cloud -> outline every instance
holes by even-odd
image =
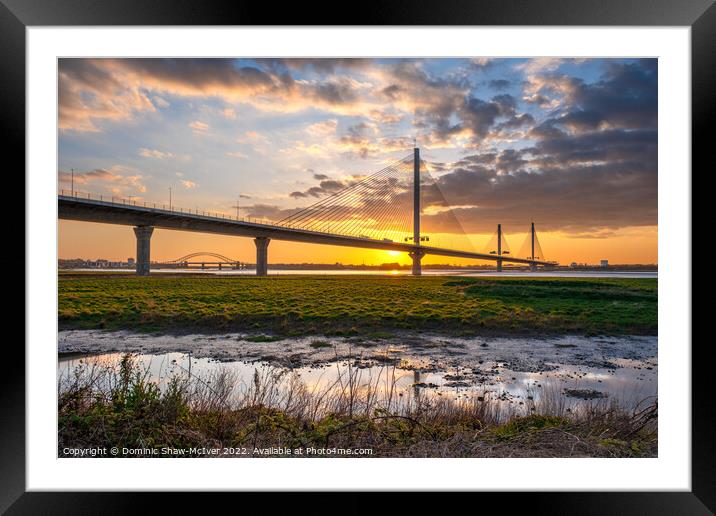
[[[194,182],[190,180],[180,180],[181,185],[186,189],[193,189],[197,187],[198,185]]]
[[[97,132],[101,130],[98,121],[129,121],[138,113],[156,111],[155,106],[145,92],[137,88],[128,88],[109,71],[93,65],[84,59],[59,59],[58,76],[58,124],[61,131],[72,130],[88,132]]]
[[[405,152],[413,146],[413,140],[408,137],[391,138],[389,137],[366,137],[353,134],[347,134],[342,137],[336,142],[335,149],[338,152],[347,157],[355,157],[363,159],[374,158],[380,156],[397,152]]]
[[[658,81],[656,60],[649,59],[630,63],[609,64],[607,72],[602,80],[592,83],[586,83],[583,79],[571,78],[566,100],[570,106],[568,112],[556,118],[554,122],[576,132],[594,130],[600,128],[656,128],[658,108],[657,83]]]
[[[336,131],[339,122],[335,119],[328,119],[319,122],[313,123],[307,126],[305,130],[311,136],[317,138],[323,138],[334,135]]]
[[[516,129],[525,126],[532,126],[535,121],[534,117],[528,113],[523,113],[523,114],[510,117],[510,118],[503,122],[497,125],[496,129],[500,130],[505,129]]]
[[[340,79],[330,82],[315,83],[311,97],[315,100],[321,100],[331,105],[340,104],[346,104],[354,102],[358,97],[353,87],[354,83],[349,80]]]
[[[230,151],[232,152],[227,152],[225,153],[227,156],[239,159],[247,159],[248,155],[239,151]]]
[[[161,159],[171,158],[175,155],[169,152],[165,152],[154,149],[140,148],[139,153],[141,156],[150,158]]]
[[[196,133],[198,134],[205,133],[209,130],[209,126],[207,123],[200,121],[194,121],[188,124],[191,129]]]
[[[502,79],[493,79],[488,82],[488,86],[493,89],[498,90],[503,90],[508,88],[511,84],[512,83],[508,80]]]
[[[271,68],[278,68],[282,67],[293,70],[307,70],[309,69],[322,74],[333,73],[340,69],[353,70],[364,68],[370,65],[372,61],[370,59],[354,58],[289,58],[287,59],[260,59],[256,61],[268,64]]]
[[[555,116],[541,123],[541,129],[532,134],[539,137],[542,130],[548,136],[553,135],[556,127],[573,132],[589,131],[604,128],[634,128],[657,127],[657,86],[658,80],[657,63],[656,59],[642,59],[631,62],[607,62],[606,71],[600,79],[590,83],[579,77],[555,73],[555,65],[536,67],[526,81],[524,89],[524,101],[545,107],[561,109]]]
[[[466,74],[469,69],[492,67],[495,59],[474,57],[460,73],[436,75],[427,72],[423,60],[405,59],[382,64],[372,59],[255,59],[250,61],[227,59],[60,59],[60,126],[63,130],[100,131],[104,121],[128,120],[166,105],[165,96],[178,96],[222,99],[233,104],[218,112],[233,120],[238,105],[246,104],[263,111],[287,112],[321,110],[332,115],[357,116],[381,126],[381,134],[364,135],[347,134],[343,142],[347,152],[363,157],[388,153],[375,144],[374,138],[388,138],[384,128],[410,118],[423,143],[431,148],[459,145],[480,146],[488,140],[510,139],[514,131],[529,130],[532,115],[521,111],[514,98],[504,94],[487,99]],[[622,83],[587,84],[581,79],[557,73],[565,63],[580,63],[577,59],[537,58],[521,62],[513,68],[525,75],[522,102],[554,110],[563,103],[584,105],[582,110],[560,115],[562,126],[576,128],[594,126],[605,122],[592,107],[621,100],[625,120],[631,118],[639,107],[629,107],[629,87],[638,86],[639,75],[636,71],[630,79],[622,72]],[[314,139],[332,137],[338,126],[337,118],[333,117],[307,126],[307,134]],[[499,78],[488,80],[488,88],[503,90],[513,81]],[[319,153],[311,143],[304,146],[308,152]],[[196,127],[195,132],[205,132],[206,128]],[[297,79],[298,72],[309,75]]]
[[[400,61],[392,66],[377,71],[376,75],[385,86],[380,90],[385,100],[391,103],[395,108],[412,114],[415,119],[414,125],[418,127],[435,127],[443,136],[454,132],[451,122],[451,118],[464,104],[470,89],[470,83],[460,78],[433,77],[424,70],[419,62],[408,60]]]
[[[152,99],[154,105],[159,108],[168,108],[171,104],[163,98],[159,96],[154,96]]]
[[[306,61],[288,67],[279,65],[279,60],[254,60],[256,64],[243,66],[233,59],[155,59],[134,58],[130,59],[63,59],[59,60],[60,126],[61,130],[100,131],[104,122],[134,119],[135,115],[169,106],[165,97],[220,98],[233,104],[244,103],[266,111],[292,112],[318,108],[346,113],[361,113],[380,107],[376,105],[366,108],[363,104],[363,95],[369,93],[371,85],[343,75],[330,75],[339,66],[338,62]],[[328,75],[319,79],[295,79],[291,71],[308,67]],[[234,117],[234,107],[223,109],[222,114],[229,119]],[[349,64],[347,59],[340,67],[358,69],[358,63]]]
[[[366,115],[372,121],[379,124],[388,125],[397,124],[405,119],[406,115],[403,113],[392,112],[389,110],[384,111],[377,109],[373,109]]]
[[[325,195],[334,193],[344,188],[350,184],[350,182],[330,179],[322,179],[317,186],[312,187],[304,191],[295,191],[290,193],[289,196],[293,198],[303,198],[312,197],[317,198]],[[320,177],[326,177],[328,176],[318,175]]]
[[[264,204],[256,204],[252,206],[249,206],[245,208],[247,216],[253,218],[277,221],[283,219],[298,210],[295,209],[288,209],[279,207],[274,205]]]
[[[517,99],[503,94],[486,101],[470,94],[449,118],[436,119],[435,129],[444,137],[466,130],[487,142],[500,137],[503,131],[519,131],[534,142],[531,146],[471,154],[452,164],[439,163],[434,167],[441,173],[434,186],[426,186],[424,202],[427,211],[423,224],[427,231],[461,232],[460,228],[442,207],[446,204],[459,207],[453,210],[468,232],[492,233],[497,222],[516,229],[534,219],[543,230],[562,231],[582,238],[589,233],[608,235],[626,226],[655,226],[657,221],[657,65],[654,59],[607,63],[603,76],[591,83],[582,78],[555,73],[565,60],[541,59],[528,61],[522,68],[529,76],[524,88],[532,101],[541,94],[552,109],[556,104],[560,108],[541,120],[528,113],[519,113]]]
[[[270,144],[271,142],[269,138],[266,135],[254,130],[247,130],[237,139],[237,143],[244,144]]]
[[[433,77],[422,68],[420,62],[410,61],[401,61],[377,74],[386,86],[379,91],[391,105],[413,115],[413,125],[419,132],[422,145],[429,148],[460,146],[480,146],[489,138],[503,138],[502,133],[530,125],[535,119],[528,113],[519,113],[517,100],[511,95],[504,93],[486,99],[478,93],[474,84],[460,74]],[[489,59],[478,59],[471,62],[470,67],[492,67],[493,61]],[[491,85],[497,89],[505,89],[511,82],[506,80],[497,80]]]
[[[522,63],[518,63],[515,68],[524,72],[528,76],[534,76],[536,75],[554,71],[567,61],[567,59],[556,57],[539,57],[537,58],[532,58]]]
[[[482,57],[477,57],[469,60],[470,62],[470,66],[474,69],[482,71],[486,70],[492,66],[495,62],[494,58]]]
[[[357,116],[382,126],[398,124],[410,116],[423,141],[432,146],[446,145],[453,139],[471,138],[475,142],[482,138],[499,117],[504,117],[504,104],[498,97],[486,101],[474,95],[470,81],[462,74],[435,77],[424,70],[422,61],[408,59],[379,64],[373,60],[329,59],[255,59],[245,65],[231,59],[77,59],[60,61],[62,80],[60,87],[65,100],[60,113],[61,127],[78,131],[101,130],[103,120],[130,120],[137,115],[157,109],[150,100],[172,96],[220,98],[233,104],[221,112],[224,117],[234,118],[237,104],[247,104],[263,111],[288,112],[318,110],[341,116]],[[356,134],[348,134],[345,141],[347,151],[363,157],[391,152],[371,144],[371,135],[360,135],[369,142],[358,142]],[[330,138],[338,128],[337,120],[333,118],[308,126],[307,134],[313,138]],[[470,64],[471,68],[491,66],[491,59],[475,58]],[[293,75],[299,71],[314,74],[298,79]],[[194,126],[195,132],[205,132],[206,128]],[[90,106],[85,98],[92,98],[96,101]]]
[[[115,165],[109,168],[99,168],[84,172],[76,171],[74,173],[66,171],[58,171],[58,179],[63,188],[67,188],[74,182],[75,187],[84,185],[91,186],[94,193],[107,192],[117,195],[125,195],[130,192],[141,193],[145,193],[147,189],[143,182],[143,176],[139,171],[130,167]]]
[[[285,88],[291,83],[288,79],[268,73],[256,67],[250,66],[239,66],[235,60],[218,58],[196,59],[117,59],[95,60],[94,65],[107,71],[115,76],[120,76],[131,82],[139,79],[144,87],[149,89],[168,92],[175,95],[195,96],[212,95],[220,95],[226,97],[234,97],[249,93],[254,94],[280,90]]]
[[[532,219],[543,229],[579,234],[608,229],[612,231],[629,226],[657,226],[657,135],[655,130],[636,131],[616,129],[607,131],[544,139],[531,148],[520,150],[510,149],[495,153],[471,155],[445,168],[450,171],[437,178],[435,186],[425,188],[424,197],[425,206],[448,204],[454,206],[475,206],[454,210],[468,232],[489,233],[498,222],[510,228],[522,228]],[[425,216],[426,231],[458,231],[445,216]]]

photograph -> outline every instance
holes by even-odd
[[[25,224],[6,224],[24,230],[24,346],[7,346],[0,502],[1,514],[132,514],[158,494],[167,512],[207,496],[254,497],[276,511],[283,491],[292,511],[326,512],[334,509],[314,501],[314,492],[343,494],[351,513],[373,492],[409,494],[391,499],[404,511],[422,503],[422,494],[464,494],[479,502],[524,499],[537,514],[715,514],[709,344],[694,332],[693,295],[694,224],[693,171],[711,166],[716,0],[577,2],[562,0],[366,5],[344,20],[322,19],[304,6],[159,0],[99,2],[90,9],[85,0],[0,0],[1,111],[8,148],[21,165],[7,167],[10,180],[24,169]]]
[[[315,458],[319,459],[532,458],[659,459],[659,269],[660,67],[660,57],[577,57],[565,56],[500,57],[488,56],[181,57],[59,56],[56,60],[56,171],[46,170],[45,185],[56,184],[57,220],[56,458]]]

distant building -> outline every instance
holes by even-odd
[[[609,261],[604,259],[600,261],[600,266],[605,268],[609,266],[608,262]]]

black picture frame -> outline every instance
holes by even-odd
[[[691,26],[692,63],[692,169],[705,168],[710,156],[709,125],[714,119],[714,93],[716,89],[716,7],[713,0],[506,0],[494,1],[446,0],[422,2],[395,0],[351,10],[344,5],[291,3],[272,4],[252,2],[234,3],[200,0],[0,0],[0,101],[3,136],[15,159],[17,170],[24,169],[25,101],[25,29],[32,26],[137,25],[426,25],[679,26]],[[692,346],[692,492],[528,493],[484,493],[481,497],[496,498],[514,507],[518,501],[528,503],[531,513],[610,514],[712,514],[716,509],[716,484],[713,423],[716,404],[712,401],[707,341]],[[145,500],[123,493],[28,493],[25,489],[25,369],[25,353],[9,341],[5,351],[10,354],[10,363],[19,365],[4,370],[0,395],[3,418],[0,475],[0,509],[10,514],[108,514],[132,512],[145,505]],[[168,512],[173,503],[185,509],[201,497],[174,494],[162,500],[163,512]],[[424,502],[422,496],[392,498],[404,510]],[[303,495],[293,494],[292,503],[296,507],[314,504]],[[372,510],[351,493],[355,503],[345,504],[351,509]],[[334,15],[331,20],[317,16],[321,10]],[[346,16],[335,18],[339,8]],[[685,347],[692,343],[668,343]],[[26,280],[31,271],[26,269]]]

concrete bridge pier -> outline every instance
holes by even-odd
[[[136,262],[136,274],[142,276],[148,276],[150,273],[150,241],[154,228],[153,226],[137,226],[133,228],[137,239]]]
[[[268,267],[268,246],[270,242],[270,238],[266,237],[258,237],[253,240],[256,246],[257,257],[256,258],[256,276],[266,276]]]
[[[534,263],[530,263],[530,271],[532,272],[536,272],[538,270],[538,266]]]
[[[498,272],[502,272],[503,270],[503,261],[500,259],[499,258],[496,262],[496,271]]]
[[[412,261],[412,275],[416,276],[420,276],[422,274],[421,263],[422,258],[425,256],[426,252],[422,250],[414,250],[409,252],[409,256],[411,257]]]

